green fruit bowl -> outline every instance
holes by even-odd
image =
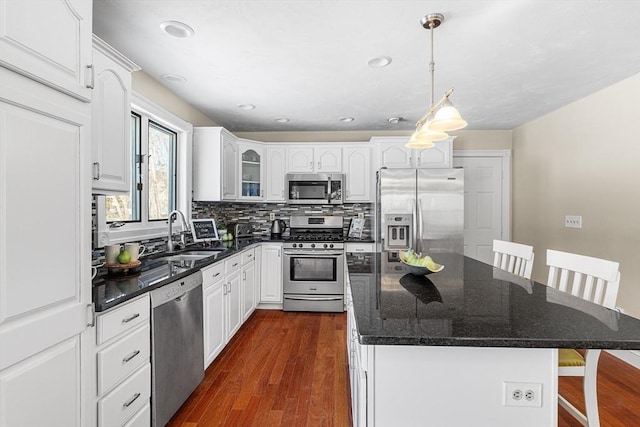
[[[435,272],[430,270],[426,267],[424,267],[416,266],[408,264],[402,260],[401,259],[402,266],[410,273],[417,276],[428,275],[433,273]]]

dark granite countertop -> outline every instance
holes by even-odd
[[[203,259],[181,263],[163,261],[158,258],[171,254],[163,253],[155,254],[151,256],[142,258],[140,266],[125,273],[100,268],[98,274],[92,283],[92,297],[96,312],[101,312],[114,307],[133,298],[186,276],[212,264],[234,255],[253,245],[262,241],[272,241],[268,239],[240,239],[224,245],[221,241],[215,246],[206,248],[199,244],[190,245],[177,253],[193,250],[201,251],[211,249],[211,256]]]
[[[470,258],[457,254],[438,254],[433,256],[435,261],[445,266],[443,271],[425,276],[415,276],[408,273],[390,253],[349,254],[347,258],[353,303],[360,343],[376,345],[421,345],[446,346],[557,348],[640,349],[640,320],[583,300],[530,280],[524,279]]]

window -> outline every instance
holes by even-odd
[[[167,220],[169,212],[175,209],[176,193],[176,169],[177,133],[159,124],[148,118],[134,112],[131,115],[131,152],[132,166],[131,175],[132,187],[129,195],[107,196],[105,201],[106,209],[106,219],[108,223],[134,222]],[[146,209],[143,209],[143,200],[147,200]],[[148,159],[145,166],[143,159]]]
[[[168,215],[172,210],[180,209],[188,219],[190,215],[190,181],[188,177],[192,126],[169,112],[134,94],[131,115],[131,192],[126,195],[97,196],[96,201],[96,210],[97,234],[96,247],[101,247],[106,244],[118,243],[166,236]]]

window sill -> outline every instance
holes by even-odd
[[[168,233],[168,225],[164,223],[160,225],[151,227],[137,227],[132,224],[127,224],[119,229],[109,229],[98,232],[98,241],[100,247],[106,245],[145,240],[157,238],[166,237]]]

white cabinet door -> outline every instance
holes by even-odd
[[[81,363],[82,354],[91,346],[87,331],[87,305],[91,302],[90,263],[90,241],[87,236],[90,225],[90,105],[0,67],[0,192],[2,199],[0,206],[0,233],[4,250],[0,250],[0,405],[3,413],[0,422],[3,426],[42,425],[76,426],[88,421],[83,419],[85,411],[82,389],[90,376],[95,383],[95,361],[89,357]],[[29,18],[13,13],[23,9],[14,2],[0,2],[3,12],[2,25],[13,25],[5,13],[9,7],[16,25],[33,28],[38,25],[32,19],[36,13],[48,22],[51,17],[44,14],[50,7],[42,2],[38,3],[44,10],[35,11],[33,2],[23,2],[31,8]],[[39,249],[49,254],[64,254],[64,263],[56,255],[39,258],[35,269],[32,242],[38,242]],[[3,59],[12,56],[5,56],[6,45],[1,45]],[[43,214],[51,226],[42,226]],[[57,387],[42,387],[53,383]]]
[[[239,157],[239,177],[238,181],[240,182],[238,200],[254,200],[259,201],[264,199],[265,156],[263,144],[242,140],[238,142]]]
[[[376,170],[383,167],[392,168],[409,168],[413,167],[412,158],[413,150],[405,147],[405,144],[408,138],[372,138],[371,141],[374,142],[374,146],[377,156]]]
[[[241,273],[239,269],[236,271],[227,275],[226,282],[226,299],[225,303],[226,313],[226,328],[227,342],[232,338],[239,329],[242,323],[241,302]]]
[[[221,166],[222,174],[222,199],[226,201],[233,201],[237,199],[238,193],[237,165],[238,153],[238,149],[236,141],[234,137],[226,132],[222,132],[221,136],[222,140],[222,155],[223,161]]]
[[[314,160],[313,147],[295,146],[289,147],[288,160],[288,171],[292,173],[310,173],[314,172]]]
[[[204,347],[205,355],[204,353],[205,370],[222,350],[226,343],[225,318],[225,295],[224,295],[226,283],[224,280],[219,280],[203,290],[203,315]]]
[[[238,177],[237,173],[238,169],[237,158],[238,151],[236,137],[221,127],[195,127],[193,137],[193,161],[192,165],[193,179],[193,200],[198,201],[220,201],[225,200],[232,201],[237,199]]]
[[[393,168],[448,168],[452,167],[452,154],[454,136],[442,141],[436,141],[434,147],[426,149],[412,149],[405,147],[408,137],[375,137],[370,140],[374,143],[374,148],[376,152],[376,171],[382,167]]]
[[[262,243],[261,253],[260,296],[260,302],[265,303],[282,303],[283,299],[282,270],[282,243]]]
[[[256,306],[255,287],[256,274],[255,261],[253,261],[242,267],[242,322],[246,321],[253,312]]]
[[[368,202],[373,201],[371,191],[373,178],[371,168],[371,148],[367,146],[365,147],[352,147],[348,146],[343,148],[343,171],[345,175],[345,187],[346,189],[345,202]]]
[[[131,115],[131,72],[139,68],[94,35],[94,50],[93,54],[95,78],[92,106],[92,139],[93,175],[93,194],[100,194],[129,193],[131,189],[131,137],[130,133]]]
[[[420,149],[416,150],[416,168],[452,168],[453,150],[453,137],[445,140],[434,142],[435,146],[427,149]]]
[[[288,148],[288,172],[295,173],[337,173],[342,172],[342,148],[339,146],[322,146],[316,147],[296,145]]]
[[[341,147],[314,147],[314,153],[315,171],[321,173],[337,173],[342,172],[342,151]]]
[[[266,202],[281,202],[285,201],[285,176],[287,172],[286,165],[286,147],[278,145],[268,145],[266,149],[267,162],[266,165]]]
[[[0,65],[9,68],[67,94],[85,101],[91,101],[91,63],[92,2],[87,0],[53,0],[36,2],[19,0],[0,1]]]

